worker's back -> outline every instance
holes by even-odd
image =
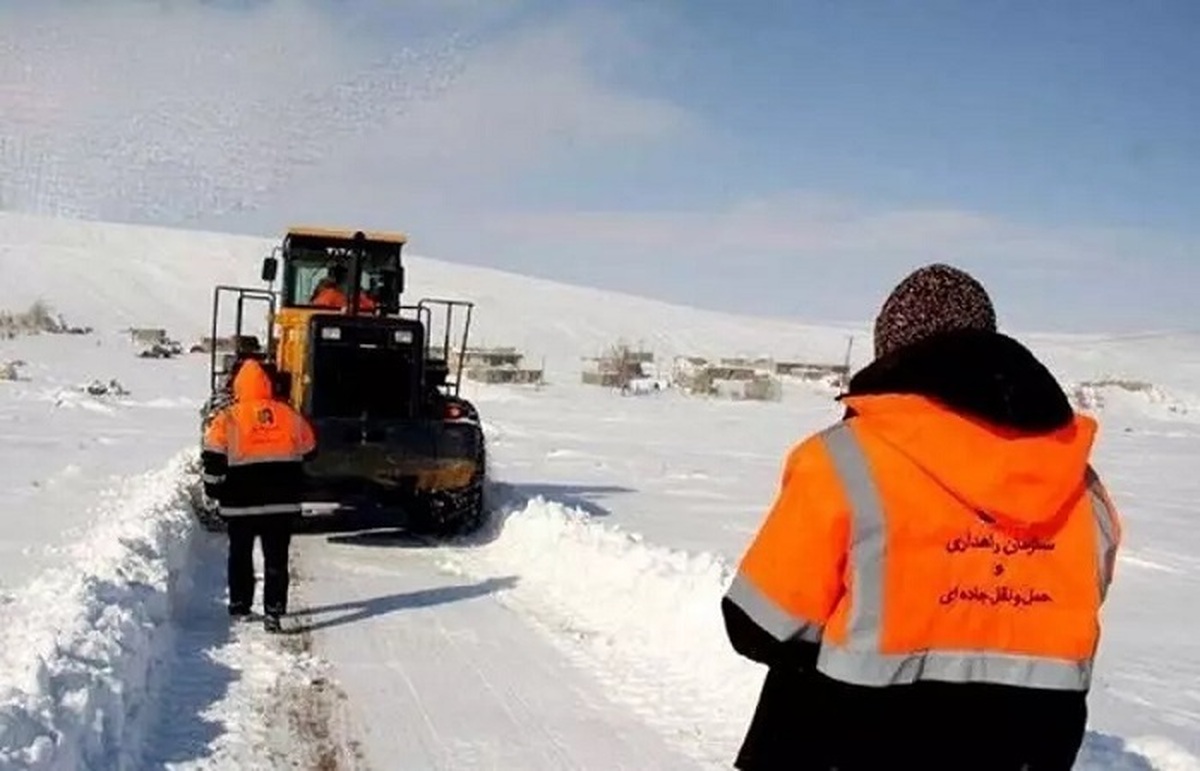
[[[876,359],[850,381],[844,420],[804,440],[790,453],[776,500],[746,553],[722,604],[729,639],[737,652],[770,668],[737,768],[850,769],[913,768],[1030,771],[1070,769],[1082,741],[1102,604],[1113,570],[1120,533],[1118,514],[1089,462],[1096,423],[1074,412],[1054,376],[1019,342],[996,332],[989,299],[972,279],[943,265],[915,273],[892,294],[877,323]]]

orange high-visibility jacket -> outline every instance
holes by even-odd
[[[831,678],[858,685],[881,686],[925,680],[993,683],[1070,690],[1088,690],[1099,636],[1099,612],[1112,578],[1121,529],[1118,513],[1088,461],[1097,426],[1091,418],[1077,414],[1069,426],[1048,434],[1022,435],[960,416],[922,396],[874,395],[843,399],[856,415],[802,442],[789,455],[778,497],[742,561],[726,596],[779,641],[798,637],[820,643],[816,668]]]
[[[226,515],[297,513],[300,509],[296,478],[305,456],[313,452],[317,443],[309,422],[287,404],[273,398],[270,378],[260,363],[252,359],[242,364],[233,381],[234,402],[221,410],[211,421],[205,431],[202,445],[206,463],[206,483],[221,485],[225,492],[221,497],[221,514]]]
[[[345,293],[335,285],[328,285],[319,289],[312,299],[310,304],[315,306],[341,309],[347,306],[348,299]],[[358,299],[358,311],[369,311],[375,309],[377,303],[365,294],[360,292]]]

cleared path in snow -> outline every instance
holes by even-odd
[[[354,732],[370,765],[375,768],[472,769],[476,768],[567,769],[694,769],[703,767],[671,750],[662,738],[626,710],[612,703],[600,683],[573,665],[519,616],[494,598],[515,583],[515,577],[499,577],[476,582],[445,571],[439,565],[439,551],[399,536],[309,536],[296,540],[306,608],[298,606],[292,623],[310,627],[316,652],[331,663],[335,677],[349,699]]]
[[[324,664],[307,650],[310,642],[306,635],[269,636],[257,619],[231,625],[225,602],[226,536],[197,531],[192,534],[190,570],[172,605],[171,643],[164,661],[166,666],[139,767],[183,771],[207,769],[239,769],[247,771],[268,771],[281,768],[336,768],[345,770],[356,767],[354,739],[341,730],[340,719],[345,699],[329,684]],[[256,553],[257,571],[261,586],[261,561]]]

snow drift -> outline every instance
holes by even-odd
[[[526,501],[511,497],[497,485],[498,506],[488,544],[479,549],[460,549],[446,565],[447,569],[490,576],[520,574],[521,580],[502,597],[540,624],[570,657],[585,656],[587,668],[600,673],[612,695],[671,737],[686,744],[685,751],[706,753],[713,762],[727,760],[758,695],[752,686],[760,673],[754,665],[730,653],[718,609],[719,598],[732,578],[731,568],[713,553],[695,554],[645,543],[642,536],[593,522],[587,512],[538,496]],[[692,733],[700,725],[702,736]]]
[[[1186,398],[1182,398],[1152,383],[1136,379],[1111,377],[1066,384],[1066,389],[1071,402],[1077,409],[1091,413],[1154,418],[1160,420],[1193,422],[1197,420],[1197,411]]]
[[[44,769],[75,768],[137,768],[144,734],[154,722],[153,697],[158,673],[170,644],[173,597],[188,589],[190,547],[195,530],[190,501],[197,481],[195,452],[183,452],[159,470],[127,481],[101,506],[93,530],[75,546],[65,567],[43,573],[3,610],[4,627],[0,639],[0,768]]]

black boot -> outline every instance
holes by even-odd
[[[263,623],[265,631],[269,633],[281,633],[281,621],[278,615],[265,614]]]

